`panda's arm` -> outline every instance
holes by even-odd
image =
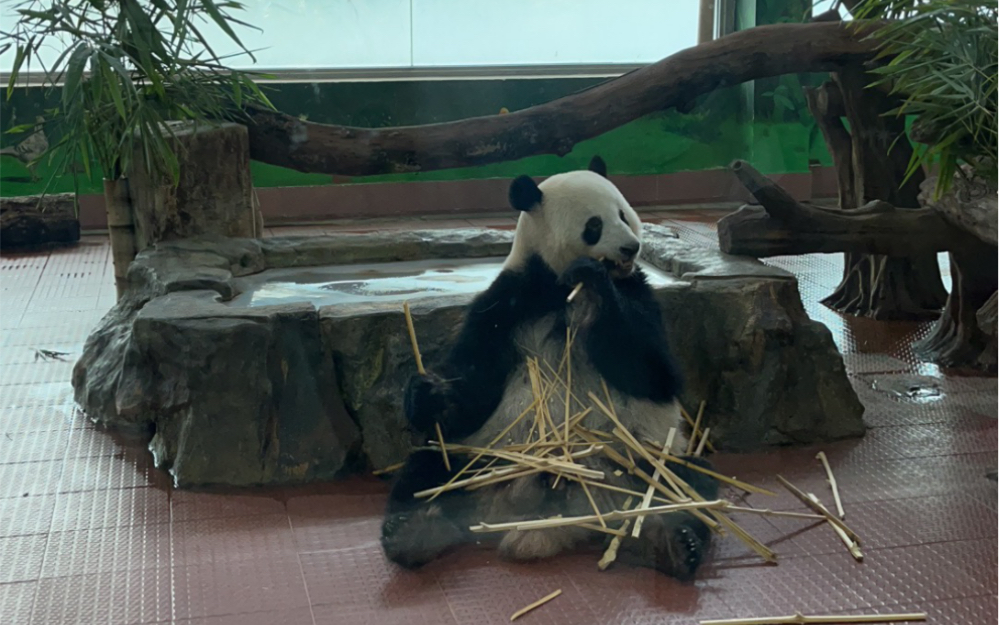
[[[514,332],[519,325],[540,317],[564,303],[567,291],[555,284],[555,276],[539,262],[531,261],[522,272],[503,271],[489,288],[473,301],[455,343],[440,362],[431,365],[428,376],[414,376],[407,387],[405,410],[407,418],[416,430],[426,434],[433,433],[435,423],[440,425],[445,437],[460,438],[470,435],[481,427],[500,403],[509,377],[521,358],[514,342]]]
[[[660,308],[643,274],[637,271],[627,279],[612,282],[612,288],[606,290],[602,298],[599,314],[593,324],[587,340],[587,348],[592,363],[609,384],[625,394],[658,402],[667,402],[680,393],[681,379],[668,347]]]

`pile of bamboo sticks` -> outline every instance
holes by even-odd
[[[770,514],[822,521],[821,515],[763,510],[737,506],[725,500],[707,501],[669,467],[680,466],[705,473],[744,492],[774,495],[774,493],[683,460],[671,453],[676,431],[671,429],[667,441],[638,440],[621,422],[605,382],[600,389],[574,389],[570,354],[576,334],[569,328],[561,361],[557,366],[533,356],[526,361],[534,401],[484,448],[445,442],[438,431],[438,440],[428,443],[440,451],[449,467],[457,456],[464,459],[447,483],[415,493],[416,497],[431,501],[449,490],[475,490],[543,472],[554,475],[553,486],[564,480],[581,486],[593,510],[590,515],[507,522],[483,522],[469,528],[474,532],[495,532],[577,526],[614,537],[600,567],[608,567],[623,536],[639,537],[644,516],[685,511],[698,517],[714,531],[735,536],[766,561],[776,561],[776,554],[732,519],[732,514]],[[585,460],[599,456],[619,466],[615,473],[627,472],[646,484],[643,492],[610,483],[603,471],[592,468]],[[708,438],[709,428],[700,429],[705,408],[702,402],[695,418],[683,411],[692,429],[686,452],[696,455],[713,448]],[[422,363],[408,305],[404,305],[410,337],[421,374]],[[523,441],[509,443],[507,435],[526,421],[528,434]],[[593,494],[598,489],[606,491],[603,501],[621,501],[611,509],[600,509]],[[590,428],[583,426],[584,419],[594,413],[606,420],[606,427]],[[654,469],[651,475],[637,465],[638,458]],[[562,405],[561,414],[553,414],[552,405]],[[557,396],[562,402],[550,401]]]
[[[742,507],[722,499],[707,501],[669,468],[678,465],[709,475],[740,491],[774,496],[773,492],[694,464],[672,453],[676,429],[671,429],[664,443],[636,438],[620,421],[606,383],[601,381],[601,389],[587,389],[582,399],[573,387],[571,352],[576,333],[567,329],[565,349],[558,367],[532,356],[526,362],[534,401],[484,448],[445,442],[439,425],[436,429],[437,439],[429,444],[440,452],[449,471],[452,456],[471,457],[447,483],[418,492],[414,496],[431,501],[449,490],[475,490],[543,472],[554,475],[553,487],[563,480],[580,485],[594,513],[589,515],[503,522],[482,522],[469,528],[474,532],[526,531],[558,527],[575,526],[611,535],[611,542],[597,565],[603,571],[615,560],[622,537],[639,537],[646,516],[684,511],[696,516],[715,532],[735,536],[766,561],[776,562],[776,554],[730,518],[734,514],[751,514],[787,517],[829,525],[856,560],[863,561],[859,536],[844,523],[845,513],[835,477],[823,451],[816,455],[826,474],[836,509],[835,515],[814,494],[803,492],[779,474],[776,479],[812,513]],[[707,621],[713,624],[872,622],[875,616],[795,616]],[[714,451],[708,426],[701,429],[706,403],[701,402],[695,418],[682,408],[680,412],[691,428],[686,455],[700,456],[705,449]],[[617,477],[627,472],[646,484],[644,492],[609,483],[604,472],[588,465],[585,461],[598,455],[618,466]],[[405,302],[404,311],[419,374],[425,374],[409,307]],[[611,510],[601,510],[592,494],[600,488],[623,502]],[[500,444],[517,426],[529,419],[528,435],[522,442]],[[560,589],[514,614],[511,621],[560,595]],[[925,614],[881,615],[885,621],[924,620]],[[591,413],[604,417],[607,427],[589,428],[582,424]],[[552,414],[555,396],[561,398],[564,412]],[[637,458],[654,468],[651,476],[638,466]],[[387,473],[401,465],[382,470]]]

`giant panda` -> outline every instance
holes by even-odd
[[[509,187],[509,202],[520,214],[511,250],[496,280],[470,304],[457,338],[444,357],[410,380],[404,394],[404,412],[411,429],[425,441],[435,438],[438,423],[447,442],[484,447],[531,405],[533,397],[525,359],[532,355],[559,364],[565,349],[567,327],[575,328],[571,367],[574,392],[599,389],[603,377],[621,422],[638,438],[664,442],[671,427],[683,432],[677,396],[682,382],[668,348],[659,306],[637,261],[641,248],[641,225],[638,215],[606,175],[606,164],[595,156],[588,169],[553,175],[537,185],[529,176],[517,177]],[[451,490],[432,500],[414,498],[414,493],[446,483],[454,474],[446,468],[440,451],[419,447],[408,458],[392,486],[380,540],[387,558],[406,568],[418,568],[458,544],[485,539],[489,534],[470,534],[469,525],[482,523],[592,514],[592,508],[580,485],[542,473],[471,491]],[[625,538],[619,548],[618,561],[648,566],[681,579],[691,579],[704,557],[710,533],[706,525],[688,512],[646,517],[639,539]],[[502,557],[530,562],[608,537],[581,527],[505,532],[498,545]],[[605,481],[643,493],[648,484],[627,473],[615,477],[618,466],[600,455],[579,462],[605,472]],[[718,497],[716,480],[678,464],[670,468],[708,500]],[[621,507],[606,489],[589,489],[602,511]],[[589,413],[584,426],[609,432],[614,426],[601,414]],[[507,443],[524,442],[532,420],[525,419],[507,435]],[[672,454],[683,455],[688,439],[681,433],[674,440]],[[552,393],[551,415],[564,411],[564,399]],[[585,286],[569,303],[569,292],[580,282]],[[651,476],[653,469],[642,461],[639,466]],[[701,457],[687,460],[707,467]]]

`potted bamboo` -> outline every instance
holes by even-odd
[[[25,0],[13,8],[19,18],[0,46],[0,54],[14,54],[7,94],[8,100],[23,74],[35,66],[42,70],[44,85],[61,93],[55,106],[45,112],[45,123],[52,128],[54,138],[42,156],[53,164],[52,178],[71,174],[76,189],[79,175],[102,176],[117,289],[121,297],[128,265],[135,256],[135,241],[127,175],[134,165],[178,181],[180,163],[173,140],[175,122],[209,124],[240,118],[245,103],[273,107],[253,80],[257,74],[230,69],[225,62],[233,55],[219,56],[207,41],[208,27],[218,28],[239,48],[238,54],[252,56],[232,27],[249,25],[232,16],[244,6],[234,1],[196,0]],[[60,49],[59,58],[47,68],[41,60],[40,49]]]

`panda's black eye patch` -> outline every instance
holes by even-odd
[[[592,246],[598,243],[602,234],[603,220],[599,217],[592,217],[586,222],[582,236],[582,240],[588,245]]]
[[[619,210],[619,216],[622,221],[626,224],[628,224],[628,221],[622,209],[620,212]]]

